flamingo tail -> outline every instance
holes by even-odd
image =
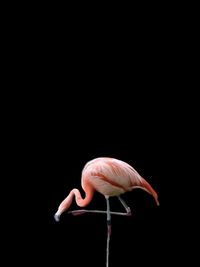
[[[152,195],[155,200],[155,201],[158,206],[160,205],[158,200],[158,196],[156,192],[148,182],[143,178],[142,177],[142,182],[141,186],[133,186],[133,189],[139,188],[146,191],[147,192]]]

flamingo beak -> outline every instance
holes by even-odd
[[[59,212],[55,213],[54,218],[56,222],[59,222],[60,218],[60,214],[57,213]]]

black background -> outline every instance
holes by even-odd
[[[106,234],[106,217],[102,215],[88,214],[79,217],[63,214],[59,223],[55,222],[53,216],[59,204],[68,194],[73,187],[81,190],[81,170],[90,159],[103,156],[117,158],[129,163],[149,182],[158,193],[160,206],[156,206],[151,196],[138,190],[125,194],[124,199],[132,209],[133,217],[112,217],[112,233],[110,247],[110,266],[136,266],[150,264],[160,266],[180,259],[179,249],[182,259],[187,256],[180,247],[185,245],[186,231],[181,229],[182,210],[188,216],[188,190],[182,191],[182,184],[187,185],[188,175],[184,167],[188,157],[187,151],[188,141],[187,130],[191,129],[187,109],[190,100],[186,91],[182,90],[183,83],[187,88],[188,78],[184,71],[184,64],[187,59],[183,55],[180,26],[170,27],[167,19],[160,23],[162,14],[155,19],[151,16],[146,20],[127,20],[126,24],[131,27],[120,27],[120,23],[108,29],[107,34],[101,30],[101,24],[88,29],[92,22],[88,21],[85,27],[80,23],[76,24],[73,20],[70,24],[61,18],[57,23],[46,21],[36,28],[35,23],[26,25],[24,20],[18,25],[12,24],[11,40],[8,44],[8,56],[5,67],[11,69],[6,84],[8,91],[5,99],[6,107],[3,111],[6,118],[5,137],[6,152],[4,158],[10,162],[7,168],[6,177],[9,183],[8,197],[10,218],[8,222],[11,238],[7,248],[12,249],[14,259],[25,265],[34,264],[52,264],[62,266],[105,266]],[[97,192],[88,208],[106,209],[104,197]],[[111,201],[111,210],[123,210],[114,197]],[[73,201],[71,209],[78,208]],[[72,30],[71,24],[75,25],[76,31]],[[9,88],[20,88],[11,92]],[[59,25],[67,25],[64,29]]]
[[[27,102],[26,109],[23,105],[23,110],[15,127],[15,131],[19,131],[15,138],[14,158],[17,164],[15,172],[19,174],[18,182],[20,182],[21,188],[17,204],[16,217],[12,211],[11,228],[16,236],[14,246],[22,246],[22,252],[16,257],[23,257],[24,253],[36,264],[49,262],[63,266],[74,261],[75,267],[80,261],[83,266],[105,266],[106,238],[106,216],[102,215],[90,214],[74,217],[64,212],[59,223],[55,222],[53,216],[62,200],[67,196],[71,189],[78,188],[84,196],[81,186],[81,172],[86,162],[94,158],[104,156],[117,158],[125,161],[132,165],[154,188],[159,195],[160,207],[156,206],[152,197],[146,193],[138,190],[125,194],[124,199],[131,208],[133,215],[129,217],[112,217],[112,233],[110,247],[110,261],[111,265],[123,264],[130,267],[133,262],[137,265],[152,262],[157,266],[161,265],[160,255],[170,262],[173,257],[177,256],[176,245],[179,240],[180,229],[177,220],[182,207],[177,196],[177,186],[180,182],[179,171],[179,164],[176,159],[179,147],[179,142],[175,131],[171,129],[171,120],[164,102],[158,98],[152,103],[144,92],[139,93],[139,89],[127,91],[118,87],[118,92],[114,90],[109,92],[109,87],[105,90],[101,88],[93,89],[86,95],[86,91],[69,94],[69,86],[64,92],[46,93],[42,95],[38,94],[34,101]],[[88,208],[93,209],[106,209],[105,199],[97,192]],[[110,200],[112,210],[123,210],[116,198]],[[78,209],[74,201],[70,209]],[[172,244],[166,249],[166,243]]]

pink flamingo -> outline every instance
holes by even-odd
[[[85,192],[85,198],[83,199],[78,189],[73,189],[69,194],[62,202],[59,207],[54,217],[56,221],[59,221],[60,215],[69,208],[72,202],[74,195],[76,200],[77,206],[84,207],[90,203],[94,194],[95,190],[99,192],[104,195],[106,200],[107,206],[107,211],[91,210],[86,210],[84,209],[71,211],[67,212],[76,215],[80,215],[86,213],[102,213],[107,214],[107,239],[106,262],[106,267],[110,266],[109,265],[109,246],[111,231],[111,215],[131,216],[131,211],[120,195],[124,193],[132,190],[138,188],[144,190],[153,196],[158,206],[159,205],[158,198],[157,194],[148,182],[143,178],[139,174],[133,167],[123,161],[112,158],[107,158],[97,158],[88,162],[85,166],[82,172],[82,177],[81,181],[82,187]],[[123,206],[127,212],[110,212],[109,197],[116,195]]]

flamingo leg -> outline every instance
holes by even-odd
[[[107,240],[106,257],[106,267],[109,267],[109,248],[111,232],[111,215],[115,215],[130,216],[131,214],[131,210],[122,198],[119,195],[118,198],[119,200],[125,209],[126,211],[125,213],[119,212],[111,212],[110,209],[109,196],[105,196],[106,199],[107,209],[106,211],[96,210],[83,210],[85,209],[71,211],[67,212],[73,215],[81,215],[85,213],[94,213],[107,214]]]
[[[68,213],[74,215],[74,216],[81,215],[87,213],[92,213],[107,214],[107,211],[95,210],[90,210],[80,209],[82,210],[78,210],[68,211]],[[111,215],[128,216],[132,215],[131,214],[131,210],[130,207],[128,207],[124,200],[119,196],[118,197],[118,198],[121,203],[125,209],[126,211],[126,213],[118,212],[110,212]]]
[[[107,212],[106,210],[107,214],[107,242],[106,257],[106,267],[109,267],[109,246],[110,242],[111,230],[111,217],[110,210],[109,197],[107,196],[105,196],[107,205]]]
[[[126,211],[127,212],[123,215],[130,216],[131,214],[131,210],[129,206],[128,208],[128,206],[123,199],[119,196],[118,197],[118,198],[125,209]]]

